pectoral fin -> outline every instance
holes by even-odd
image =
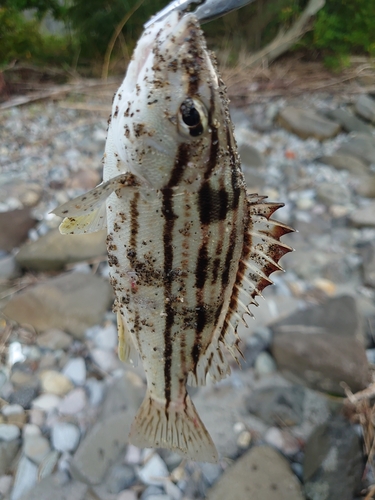
[[[96,232],[106,227],[106,199],[113,193],[125,187],[138,187],[139,183],[133,174],[127,172],[101,184],[92,190],[66,203],[52,211],[51,213],[64,218],[59,228],[62,234],[78,234]]]

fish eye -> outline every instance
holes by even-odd
[[[208,124],[206,108],[200,100],[196,98],[187,97],[179,107],[178,124],[180,132],[191,137],[197,137],[203,134],[207,129],[207,124]]]

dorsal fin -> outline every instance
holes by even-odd
[[[273,283],[269,276],[274,272],[282,270],[279,261],[281,257],[293,249],[279,240],[282,236],[294,231],[288,226],[271,218],[272,214],[285,204],[267,202],[264,197],[253,194],[247,196],[248,212],[248,225],[244,240],[244,246],[241,260],[239,264],[237,275],[223,329],[219,340],[224,343],[237,362],[241,353],[238,347],[239,339],[237,332],[238,325],[244,314],[252,314],[249,309],[250,305],[258,305],[256,297],[261,296],[265,287]]]

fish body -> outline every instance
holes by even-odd
[[[107,220],[108,234],[107,243],[111,282],[116,296],[114,309],[117,313],[120,359],[128,361],[140,355],[147,379],[147,393],[131,427],[130,442],[141,447],[166,447],[198,461],[217,462],[217,451],[186,390],[186,385],[205,385],[207,375],[217,381],[230,374],[230,367],[222,349],[225,345],[238,362],[240,355],[237,327],[248,307],[271,281],[269,275],[280,268],[277,260],[291,249],[280,242],[280,237],[291,229],[269,218],[281,204],[266,203],[262,197],[247,194],[233,133],[225,87],[218,75],[195,15],[173,12],[166,19],[147,28],[138,43],[124,80],[114,98],[104,157],[103,184],[87,194],[61,207],[55,213],[65,217],[60,230],[66,233],[87,232],[101,228]]]

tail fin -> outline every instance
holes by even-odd
[[[160,402],[153,398],[148,392],[135,418],[131,428],[129,439],[131,443],[139,447],[159,447],[166,448],[181,454],[187,458],[198,461],[215,463],[219,460],[216,448],[206,428],[200,419],[194,406],[188,394],[183,403],[175,403],[171,402],[167,410],[164,402]]]

